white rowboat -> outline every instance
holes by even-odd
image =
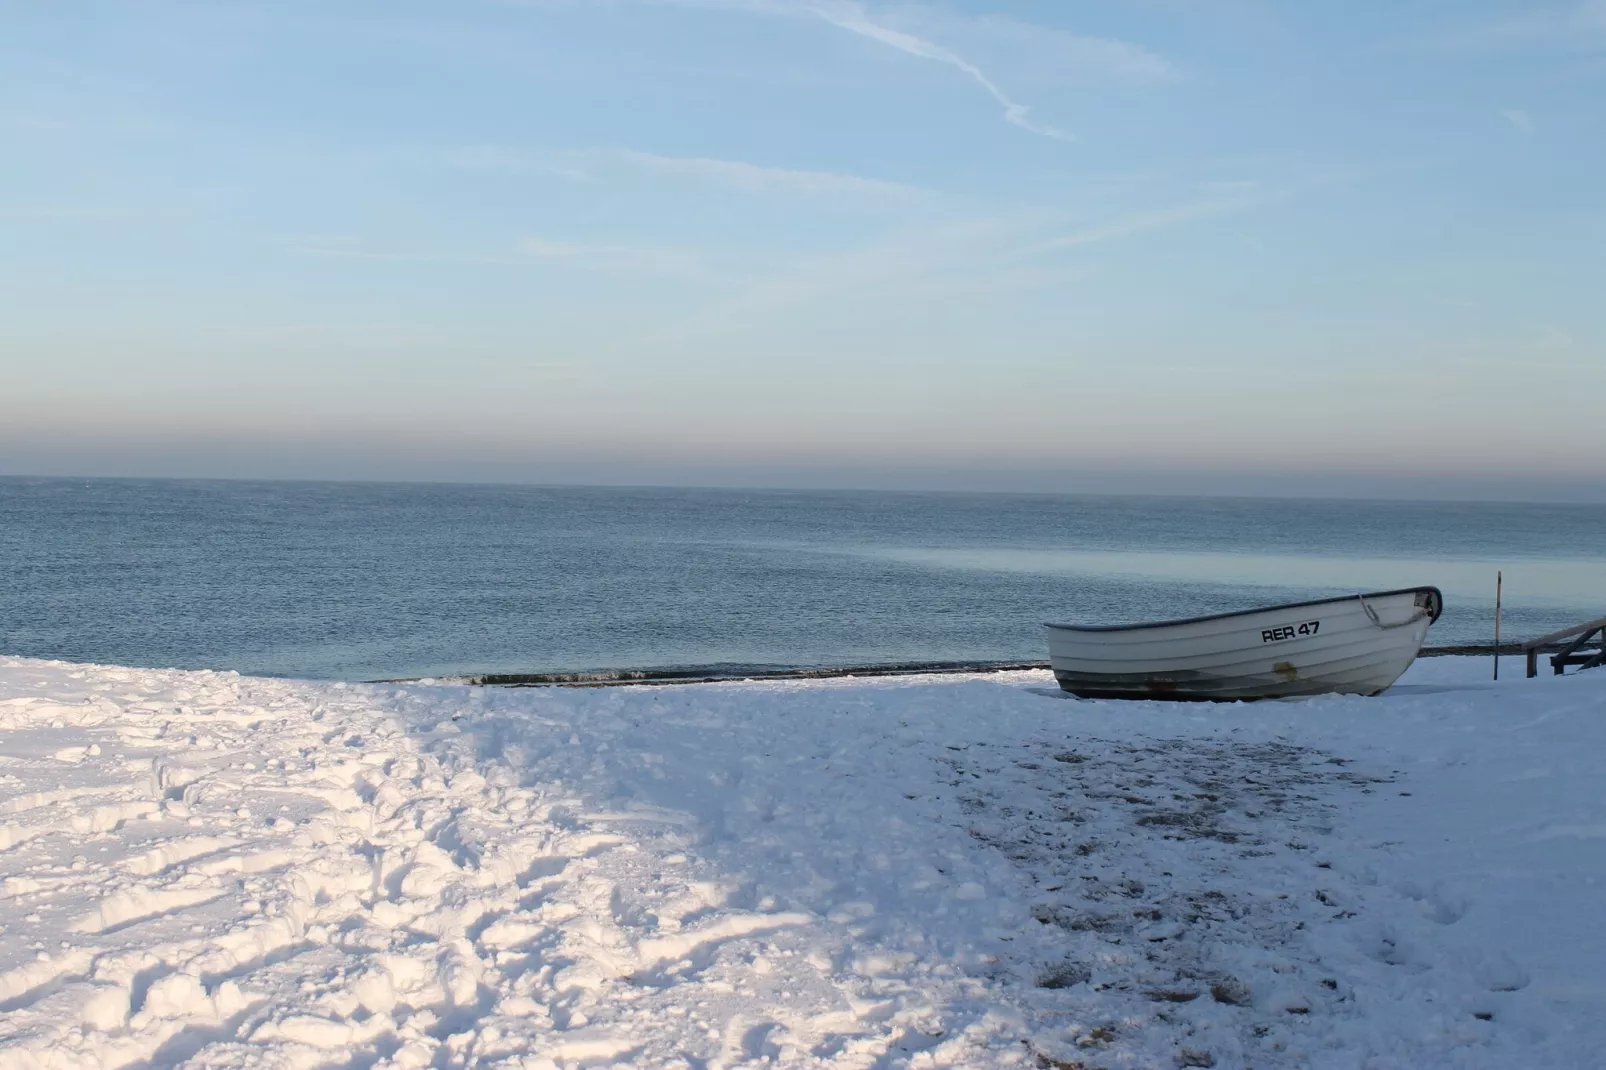
[[[1318,600],[1167,622],[1120,626],[1047,625],[1051,667],[1062,689],[1082,697],[1233,701],[1330,693],[1376,695],[1393,684],[1417,656],[1428,629],[1443,610],[1442,594],[1436,587],[1423,587]]]

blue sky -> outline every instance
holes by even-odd
[[[15,472],[1298,492],[1606,497],[1606,2],[1261,3],[1245,0],[887,4],[838,0],[408,0],[276,3],[60,0],[0,5],[0,470]]]

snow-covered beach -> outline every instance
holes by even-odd
[[[1590,1067],[1606,1061],[1606,675],[1489,681],[1486,659],[1423,660],[1387,696],[1208,707],[1071,701],[1042,673],[565,690],[334,684],[0,658],[0,1067],[444,1066]]]

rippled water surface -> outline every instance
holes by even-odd
[[[1443,588],[1448,606],[1429,643],[1488,642],[1492,629],[1494,570],[1506,571],[1505,635],[1516,639],[1606,614],[1606,506],[1331,501],[185,481],[21,479],[0,480],[0,653],[156,666],[231,668],[253,673],[349,678],[654,667],[859,665],[916,660],[1042,659],[1041,621],[1126,622],[1185,616],[1307,597],[1430,583]]]

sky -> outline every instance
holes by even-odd
[[[895,4],[849,0],[0,0],[0,473],[1492,497],[1606,498],[1606,0],[1269,2],[1257,0],[1006,0]]]

